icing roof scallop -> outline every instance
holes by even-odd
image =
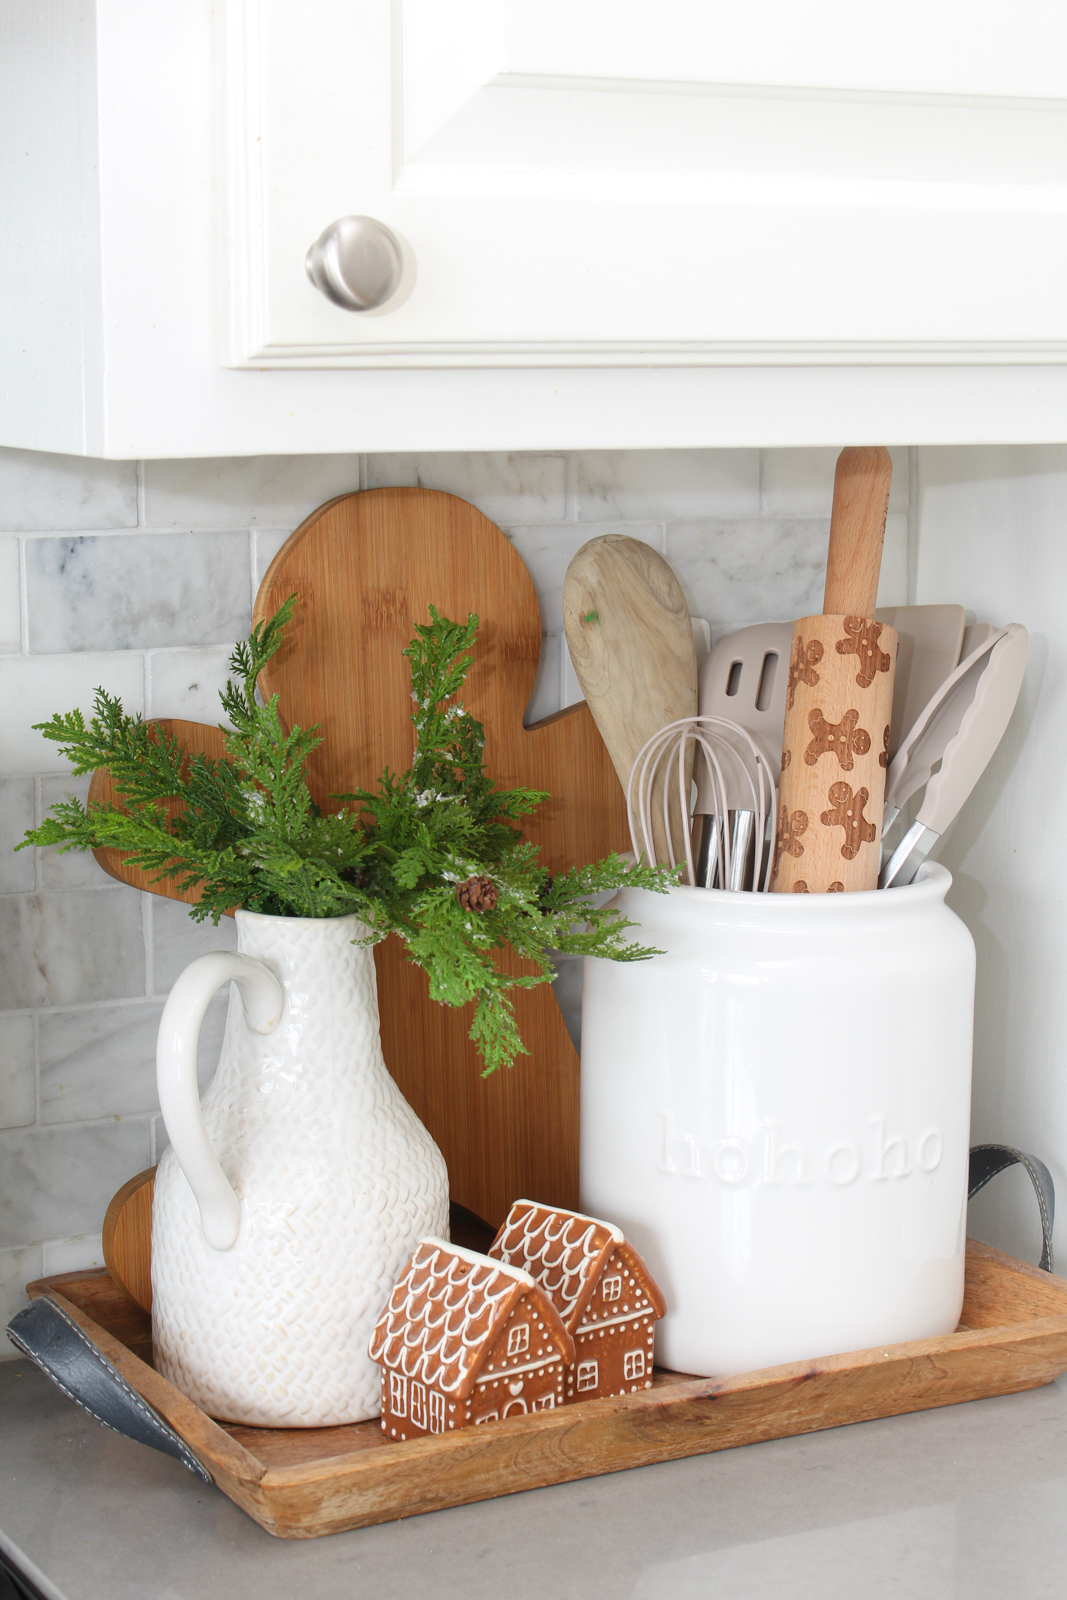
[[[659,1316],[664,1314],[663,1298],[640,1255],[629,1245],[620,1229],[610,1223],[560,1208],[550,1208],[525,1199],[515,1201],[490,1250],[490,1256],[509,1266],[528,1272],[552,1301],[568,1331],[574,1334],[604,1265],[615,1250],[620,1248],[633,1271],[638,1272]]]
[[[518,1301],[527,1295],[531,1300],[530,1312],[543,1320],[550,1337],[565,1361],[573,1360],[573,1345],[549,1299],[524,1270],[431,1237],[421,1241],[394,1290],[372,1333],[369,1349],[370,1358],[393,1370],[462,1399],[468,1396],[504,1322]]]

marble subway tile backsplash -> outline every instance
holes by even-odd
[[[820,607],[834,451],[707,451],[349,455],[114,463],[0,449],[0,1327],[24,1301],[23,1283],[42,1274],[98,1264],[103,1210],[120,1184],[156,1160],[167,1142],[154,1091],[154,1041],[163,999],[187,963],[207,950],[236,947],[235,923],[194,923],[179,904],[116,885],[89,856],[46,850],[12,852],[13,844],[60,798],[87,795],[87,785],[30,725],[78,705],[87,716],[98,684],[119,695],[130,711],[216,722],[231,644],[246,632],[252,600],[267,566],[293,529],[326,499],[361,488],[420,484],[467,498],[503,529],[531,572],[542,616],[542,654],[527,721],[551,714],[578,695],[562,636],[561,586],[569,559],[586,540],[604,532],[628,533],[665,553],[677,572],[692,608],[718,634],[747,622],[789,617]],[[909,458],[898,451],[883,571],[882,603],[907,600]],[[204,1019],[198,1075],[206,1084],[217,1058],[227,1002],[220,994]]]
[[[0,949],[4,954],[0,967],[0,1010],[74,1005],[145,993],[145,948],[139,895],[116,883],[111,889],[0,896]]]
[[[0,448],[0,531],[21,533],[37,531],[76,531],[133,528],[138,524],[137,466],[134,462],[98,460],[74,456],[44,455],[35,451]]]
[[[35,654],[101,650],[128,650],[211,645],[245,636],[250,625],[251,587],[247,533],[216,531],[69,537],[27,539],[25,548],[26,588],[30,652]]]
[[[259,457],[161,461],[143,463],[144,527],[154,530],[285,528],[290,532],[324,501],[360,489],[360,456],[343,455]]]
[[[759,513],[760,452],[755,450],[652,450],[627,452],[601,451],[579,453],[576,459],[577,512],[580,521],[689,519],[711,514],[729,518],[754,516]]]
[[[69,763],[59,754],[59,747],[34,730],[34,725],[48,721],[55,712],[79,708],[87,718],[92,714],[94,694],[99,685],[121,698],[129,712],[144,711],[144,657],[139,651],[0,656],[0,774],[69,774]]]
[[[469,501],[498,525],[539,521],[562,521],[566,511],[566,470],[564,457],[501,453],[427,454],[385,454],[367,457],[366,488],[396,486],[419,487],[449,492]]]
[[[21,646],[21,625],[19,559],[19,542],[15,537],[0,537],[0,653],[18,652]]]
[[[90,1219],[99,1227],[111,1196],[124,1180],[151,1165],[150,1124],[147,1119],[126,1120],[115,1118],[97,1122],[0,1131],[0,1249],[15,1247],[35,1237],[45,1242],[87,1232]]]
[[[35,1121],[36,1101],[34,1036],[34,1017],[26,1014],[0,1014],[0,1129],[18,1128],[30,1125]]]

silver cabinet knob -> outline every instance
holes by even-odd
[[[336,219],[310,246],[305,259],[307,275],[314,286],[336,305],[353,312],[364,312],[383,306],[397,291],[401,282],[403,263],[401,248],[394,234],[382,223],[370,217],[355,215]]]

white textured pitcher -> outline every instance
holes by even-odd
[[[352,1423],[380,1414],[380,1373],[366,1352],[372,1328],[407,1258],[425,1234],[448,1237],[448,1182],[443,1157],[391,1078],[382,1057],[374,964],[370,950],[351,943],[369,932],[355,916],[312,920],[236,912],[240,952],[206,954],[188,966],[171,991],[161,1022],[156,1063],[160,1102],[170,1141],[156,1173],[152,1233],[153,1336],[158,1370],[211,1415],[251,1425],[295,1427]],[[200,1104],[196,1078],[196,1046],[201,1020],[216,989],[234,980],[219,1067]]]

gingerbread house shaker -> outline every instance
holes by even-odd
[[[616,1220],[649,1264],[668,1306],[656,1334],[656,1361],[675,1370],[714,1376],[949,1332],[958,1322],[963,1292],[975,955],[971,934],[944,902],[952,879],[942,866],[927,864],[907,889],[815,896],[766,895],[678,887],[666,895],[622,890],[616,904],[639,925],[631,935],[665,953],[638,965],[586,960],[581,1083],[581,1206]]]

